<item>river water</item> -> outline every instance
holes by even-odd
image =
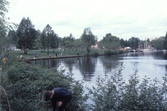
[[[47,60],[41,62],[41,61],[35,64],[41,64],[45,67],[52,68],[57,68],[59,65],[59,69],[66,69],[65,73],[69,73],[69,72],[73,73],[73,77],[77,80],[82,80],[84,81],[84,85],[88,87],[94,86],[96,83],[96,79],[98,76],[102,77],[106,77],[106,75],[110,75],[117,71],[122,67],[122,74],[125,81],[129,79],[130,75],[134,74],[134,70],[138,70],[137,74],[141,80],[145,76],[151,79],[153,79],[157,78],[158,80],[162,80],[162,78],[166,73],[167,75],[167,53],[163,51],[158,51],[154,52],[131,52],[119,55],[109,56],[90,57],[70,58],[63,59]]]

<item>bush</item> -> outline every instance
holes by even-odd
[[[99,56],[98,52],[95,52],[91,55],[96,57]]]
[[[7,92],[11,108],[12,111],[50,111],[51,107],[50,102],[48,103],[43,101],[43,92],[46,90],[51,90],[56,87],[62,86],[68,88],[73,94],[73,98],[69,104],[68,107],[69,111],[85,111],[87,107],[86,106],[85,102],[87,99],[86,94],[84,97],[83,95],[84,91],[82,86],[82,82],[78,81],[76,81],[72,78],[72,74],[64,75],[64,70],[58,71],[55,69],[43,69],[39,67],[35,67],[31,65],[23,63],[19,63],[11,67],[9,71],[7,73],[3,73],[2,78],[2,84],[6,90]],[[1,105],[3,109],[6,109],[5,104],[5,103]],[[6,99],[2,98],[2,101]]]
[[[104,51],[104,55],[111,55],[111,53],[108,49],[107,51]]]
[[[113,50],[106,50],[104,53],[104,55],[113,55],[117,54],[117,52]]]
[[[113,74],[109,77],[102,78],[98,77],[97,80],[97,86],[95,87],[89,88],[89,93],[93,102],[91,105],[91,110],[94,111],[167,111],[167,105],[166,96],[167,84],[166,86],[167,80],[165,76],[164,79],[163,84],[159,84],[161,83],[156,79],[155,79],[151,81],[149,78],[145,77],[140,83],[139,78],[137,75],[137,71],[132,75],[131,75],[129,80],[127,83],[122,77],[121,72],[121,68],[119,71]]]
[[[51,111],[51,102],[44,102],[42,97],[45,90],[51,90],[56,87],[62,86],[68,88],[73,93],[73,98],[67,107],[71,111],[130,111],[167,111],[167,100],[166,96],[167,88],[167,74],[160,83],[157,79],[150,80],[147,76],[140,81],[136,70],[130,77],[129,81],[125,81],[122,76],[122,66],[118,71],[114,73],[109,76],[107,74],[105,78],[99,77],[97,79],[97,85],[92,87],[93,88],[88,88],[89,92],[88,94],[84,94],[84,88],[82,85],[83,81],[75,81],[73,78],[71,73],[65,75],[63,70],[59,71],[55,69],[41,69],[43,68],[33,66],[29,64],[21,63],[15,63],[15,65],[9,66],[6,71],[3,71],[2,78],[2,84],[6,91],[7,92],[11,110],[14,111]],[[0,101],[1,102],[0,106],[0,110],[4,111],[8,110],[6,98],[2,93]],[[92,102],[89,106],[86,102],[89,96]]]

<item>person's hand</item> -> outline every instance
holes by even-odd
[[[52,99],[54,94],[54,91],[52,91],[51,94],[50,99]]]
[[[57,104],[59,108],[62,104],[62,103],[60,100]]]
[[[51,95],[50,98],[51,100],[53,97],[53,95]]]

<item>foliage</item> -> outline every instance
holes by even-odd
[[[48,23],[45,28],[44,28],[42,33],[41,36],[41,43],[44,50],[47,49],[47,53],[49,54],[50,53],[49,50],[51,47],[53,50],[54,53],[54,49],[57,48],[58,48],[59,44],[59,40],[57,34],[55,34],[55,33],[52,29],[52,28]]]
[[[45,45],[45,47],[46,47],[48,52],[47,53],[49,54],[50,41],[51,37],[50,35],[52,34],[52,28],[48,23],[47,25],[44,29],[42,35],[43,39],[44,38],[42,43],[45,43],[41,45]]]
[[[44,102],[42,97],[45,90],[51,90],[56,87],[60,86],[68,88],[73,94],[73,98],[70,103],[68,107],[69,110],[70,108],[70,111],[85,111],[86,106],[85,101],[87,100],[87,96],[83,96],[84,91],[80,81],[76,81],[72,78],[72,74],[65,75],[63,70],[59,71],[55,69],[43,69],[39,67],[36,67],[32,65],[23,63],[19,63],[10,67],[10,68],[7,72],[3,72],[2,79],[2,85],[3,85],[7,92],[10,103],[11,109],[13,111],[17,111],[21,110],[28,111],[47,111],[51,109],[50,105],[46,105],[51,103],[50,102],[48,103]],[[2,107],[5,109],[8,108],[4,105],[6,105],[3,101],[5,101],[5,98],[2,98]]]
[[[110,50],[106,50],[105,52],[104,50],[104,55],[112,55],[117,54],[117,51]]]
[[[137,49],[140,41],[140,39],[136,37],[132,37],[128,40],[129,42],[129,44],[132,49]]]
[[[114,73],[110,76],[106,75],[106,77],[104,78],[97,77],[97,85],[90,88],[89,89],[90,96],[92,101],[91,108],[92,111],[167,111],[167,103],[166,98],[167,82],[166,75],[164,78],[164,82],[163,80],[162,84],[156,79],[150,80],[150,79],[146,77],[141,81],[140,81],[138,76],[137,75],[137,70],[135,70],[134,74],[131,75],[129,81],[127,81],[123,80],[121,73],[122,67],[121,69]]]
[[[9,2],[5,0],[0,0],[0,32],[1,36],[4,36],[5,35],[7,22],[6,23],[5,13],[9,11],[8,10],[6,6],[8,6]]]
[[[41,33],[39,29],[37,32],[37,39],[36,37],[35,42],[33,48],[34,49],[41,49],[42,47],[41,40],[40,42]]]
[[[122,47],[129,47],[129,41],[125,40],[121,38],[120,41],[121,48]]]
[[[113,36],[109,33],[110,34],[106,34],[105,38],[104,36],[103,39],[99,42],[99,46],[102,48],[106,47],[104,48],[108,50],[109,50],[113,49],[111,50],[115,50],[119,49],[120,45],[120,41],[118,37],[114,36]]]
[[[82,39],[75,39],[74,43],[73,41],[73,46],[78,49],[80,49],[84,46],[81,40]]]
[[[42,50],[43,48],[45,52],[46,49],[46,42],[45,38],[46,40],[45,32],[43,31],[40,37],[41,44],[42,46]]]
[[[152,47],[156,48],[154,49],[160,50],[164,49],[164,45],[161,44],[164,44],[165,40],[164,39],[166,38],[162,37],[159,37],[161,38],[156,38],[152,40],[151,41]]]
[[[123,90],[120,89],[123,89],[125,83],[124,82],[122,76],[120,72],[116,73],[109,77],[108,78],[107,74],[105,78],[98,77],[96,82],[96,86],[93,86],[92,89],[89,89],[89,93],[92,95],[90,96],[92,101],[93,101],[91,105],[92,111],[113,111],[111,110],[115,111],[115,109],[119,109],[119,102],[121,98],[120,97],[121,93],[122,95]]]
[[[61,46],[65,48],[69,48],[70,49],[74,47],[73,43],[75,40],[75,39],[71,33],[69,36],[65,37],[64,36],[61,40]]]
[[[95,45],[95,44],[97,40],[96,36],[94,35],[92,34],[94,33],[92,33],[90,28],[85,28],[83,33],[81,37],[81,39],[84,45],[84,48],[85,46],[88,54],[89,54],[91,46],[94,45]]]
[[[37,37],[37,32],[34,27],[34,26],[29,18],[25,19],[27,18],[23,18],[21,21],[17,30],[18,44],[18,48],[22,49],[24,50],[24,54],[27,54],[27,49],[32,49],[34,45],[36,37]]]
[[[11,39],[11,44],[17,46],[18,48],[18,41],[17,32],[14,30],[10,30],[7,36],[9,39],[10,41]]]
[[[5,51],[4,45],[5,47],[8,42],[6,37],[7,23],[5,16],[5,14],[8,10],[7,11],[7,7],[9,3],[9,2],[5,0],[0,0],[0,58],[1,60],[3,56],[4,57],[6,52]]]
[[[53,50],[54,53],[54,48],[55,49],[59,47],[59,40],[58,35],[54,33],[54,32],[53,30],[51,37],[51,41],[50,48],[52,48]]]
[[[164,47],[167,51],[167,32],[166,32],[164,44]]]

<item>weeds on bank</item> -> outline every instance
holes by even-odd
[[[104,78],[98,77],[96,83],[96,87],[88,88],[91,100],[93,101],[90,107],[92,111],[167,111],[167,100],[166,96],[167,86],[167,75],[165,75],[165,76],[161,82],[156,79],[151,80],[145,76],[142,80],[140,80],[138,75],[137,74],[137,70],[134,71],[134,74],[131,75],[128,81],[124,80],[121,73],[122,69],[121,67],[119,70],[111,75]]]

